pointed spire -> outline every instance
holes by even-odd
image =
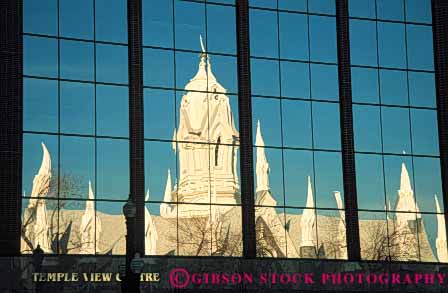
[[[307,193],[306,208],[303,213],[300,220],[301,232],[301,236],[300,247],[315,247],[316,230],[315,232],[316,219],[314,207],[315,207],[314,203],[313,194],[310,175],[308,178],[308,184]]]
[[[40,175],[48,174],[51,173],[51,158],[48,150],[46,146],[42,141],[41,143],[43,150],[43,157],[41,166],[38,173]]]
[[[149,195],[149,190],[148,188],[145,196],[145,202],[149,201],[150,193]]]
[[[171,182],[171,176],[170,169],[168,169],[168,172],[166,185],[164,197],[164,202],[170,202],[172,201],[171,190],[172,183]]]
[[[177,130],[175,127],[174,130],[173,135],[172,142],[173,140],[172,144],[172,148],[174,153],[178,152],[177,151]]]
[[[145,205],[145,254],[148,255],[155,255],[156,253],[156,248],[158,237],[157,231],[148,208],[146,204]],[[149,188],[146,193],[145,200],[146,201],[148,201],[150,197]]]
[[[261,131],[260,121],[258,119],[257,125],[256,143],[257,148],[256,152],[257,154],[256,168],[257,182],[256,192],[263,191],[270,190],[269,181],[269,165],[265,153],[264,145],[264,141],[262,136]]]
[[[446,236],[445,219],[443,214],[442,214],[440,206],[438,200],[437,195],[434,195],[435,199],[436,208],[437,216],[437,221],[438,231],[437,235],[436,242],[437,255],[440,262],[448,262],[447,238]]]
[[[200,42],[202,54],[203,52],[205,55],[206,52],[203,41],[202,36],[200,33]]]
[[[313,193],[312,189],[311,180],[310,176],[308,176],[307,194],[306,207],[309,208],[314,208],[314,202]]]
[[[339,209],[340,216],[342,221],[345,221],[345,214],[342,199],[341,193],[338,191],[334,191],[334,194],[337,205],[338,211]]]
[[[88,199],[89,199],[86,203],[86,214],[88,209],[90,211],[93,210],[94,210],[94,194],[92,188],[91,182],[89,179],[88,186],[88,190],[89,188],[88,195]]]
[[[401,171],[400,186],[400,190],[405,191],[412,191],[410,179],[408,171],[404,162],[403,161]]]

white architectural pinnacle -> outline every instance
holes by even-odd
[[[96,215],[94,197],[94,193],[92,189],[91,183],[89,180],[88,187],[88,201],[86,201],[86,206],[84,214],[81,220],[80,231],[81,241],[80,246],[81,253],[86,254],[95,254],[95,245],[98,252],[99,248],[100,236],[102,230],[100,218]]]
[[[417,204],[416,203],[411,185],[409,174],[407,170],[406,166],[403,162],[402,164],[400,180],[400,188],[398,191],[398,197],[396,207],[396,212],[408,212],[406,213],[397,213],[397,223],[399,227],[400,227],[408,223],[408,221],[412,221],[416,220],[416,214],[418,218],[422,218]]]
[[[307,193],[306,208],[303,213],[300,220],[301,236],[300,247],[314,247],[316,244],[316,232],[315,227],[316,223],[316,219],[314,207],[315,207],[314,202],[313,193],[311,183],[311,179],[308,175],[308,184]]]
[[[157,246],[158,235],[155,224],[154,223],[150,214],[148,207],[145,205],[145,254],[148,255],[155,255]],[[146,194],[145,201],[145,202],[149,201],[149,191],[148,189]]]
[[[258,119],[257,126],[256,139],[255,143],[257,147],[256,148],[257,159],[256,164],[256,171],[257,181],[256,192],[270,190],[269,181],[269,173],[270,171],[269,164],[266,158],[264,146],[265,146],[261,131],[260,121]]]
[[[172,202],[172,186],[170,169],[168,169],[167,179],[166,184],[163,202],[160,206],[160,215],[163,217],[170,217],[177,216],[173,214],[173,205],[169,202]],[[149,194],[146,195],[149,196]]]
[[[340,217],[337,230],[338,232],[338,236],[337,234],[338,242],[337,240],[338,246],[337,245],[338,253],[338,258],[343,259],[347,259],[346,238],[345,214],[341,195],[342,194],[338,191],[334,191],[334,194],[337,205],[337,207],[339,211]]]
[[[445,223],[445,219],[440,207],[438,200],[437,195],[435,195],[435,200],[437,216],[437,221],[438,231],[436,241],[437,256],[440,262],[448,262],[448,258],[447,241]]]

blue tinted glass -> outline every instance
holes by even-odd
[[[281,58],[289,59],[302,60],[309,60],[308,51],[308,31],[307,16],[302,14],[284,13],[279,13],[279,24],[280,30],[279,34],[280,46],[280,54]]]
[[[96,57],[96,78],[99,82],[122,83],[124,84],[128,83],[128,48],[124,46],[109,45],[97,44]]]
[[[58,132],[58,86],[57,81],[24,78],[23,87],[23,126],[24,130],[37,131],[54,132]]]
[[[306,12],[307,10],[307,0],[278,0],[278,7],[279,9],[295,11],[299,11]]]
[[[439,151],[437,115],[437,112],[434,110],[411,109],[412,140],[414,154],[427,155],[432,155],[436,156],[439,155]]]
[[[276,61],[256,59],[252,58],[251,61],[251,78],[252,94],[257,95],[279,96],[279,84],[278,77],[279,79],[278,68],[278,62]]]
[[[339,101],[338,73],[337,65],[331,65],[311,64],[311,93],[312,99],[331,100]]]
[[[260,98],[254,97],[252,100],[253,138],[255,146],[257,123],[259,120],[261,124],[261,129],[264,140],[265,146],[281,146],[281,130],[280,107],[280,99]]]
[[[143,6],[143,44],[146,45],[169,47],[173,47],[173,1],[144,0],[142,4]]]
[[[440,158],[414,157],[413,159],[415,179],[415,195],[420,211],[425,212],[436,212],[436,209],[434,196],[437,195],[441,211],[443,211],[442,189],[441,182]]]
[[[269,163],[269,170],[270,168],[269,177],[269,182],[271,194],[274,199],[279,207],[284,205],[283,185],[284,187],[283,180],[283,173],[282,150],[280,149],[264,148],[266,158]],[[256,155],[257,149],[255,146],[253,150],[254,156],[254,178],[256,178]],[[264,128],[263,123],[261,127],[262,131],[262,135],[264,136]]]
[[[57,35],[57,19],[58,15],[57,8],[57,0],[43,0],[39,1],[33,0],[23,0],[23,31],[27,33],[43,34],[50,35]]]
[[[275,58],[278,57],[278,39],[277,18],[277,14],[272,11],[250,9],[250,52],[252,56],[273,57]]]
[[[87,134],[94,135],[94,108],[95,104],[94,93],[94,88],[93,84],[81,83],[61,82],[60,87],[60,100],[61,104],[60,111],[60,131],[66,133]]]
[[[405,27],[403,24],[378,22],[378,29],[379,51],[379,65],[383,67],[406,68],[406,58],[405,35]]]
[[[356,68],[352,68],[351,73],[352,71],[352,89],[353,101],[355,102],[378,103],[379,101],[378,72],[378,69]]]
[[[127,87],[113,86],[97,85],[96,90],[96,113],[97,135],[127,137],[129,130],[129,112],[128,89]]]
[[[342,171],[341,153],[325,152],[314,152],[315,172],[315,190],[316,204],[317,208],[337,208],[336,202],[334,196],[334,191],[340,191],[343,196]]]
[[[426,70],[434,70],[434,65],[432,27],[427,26],[411,25],[407,25],[408,61],[408,65],[409,69]]]
[[[291,150],[284,150],[283,152],[285,191],[285,205],[287,206],[306,207],[307,191],[307,179],[309,175],[311,178],[311,183],[314,184],[313,159],[313,154],[311,151]]]
[[[289,147],[312,148],[311,120],[311,111],[310,102],[306,101],[292,100],[283,99],[282,102],[282,116],[283,138],[283,145]]]
[[[410,135],[409,114],[409,109],[386,107],[382,107],[382,124],[383,142],[384,152],[389,153],[394,153],[401,154],[404,152],[407,154],[411,153]]]
[[[205,47],[207,43],[206,37],[205,18],[205,5],[200,3],[181,1],[175,1],[175,39],[176,48],[195,50],[200,50],[199,41],[199,36],[202,35]]]
[[[382,152],[381,139],[380,107],[374,106],[353,105],[353,111],[355,148],[356,151],[371,152]]]
[[[177,51],[175,52],[176,68],[176,87],[182,89],[186,88],[185,87],[190,81],[197,73],[200,62],[200,53],[193,53]],[[204,83],[201,90],[206,90],[206,84]],[[164,74],[164,77],[168,78],[169,74]],[[157,70],[161,69],[157,69],[152,74],[157,74]]]
[[[60,54],[61,58],[60,71],[61,78],[77,80],[94,80],[94,62],[93,57],[94,49],[92,43],[81,42],[61,40],[60,43]]]
[[[96,16],[95,21],[95,36],[97,40],[108,41],[112,41],[116,42],[127,43],[127,1],[123,0],[95,0],[95,6],[96,4],[95,12]]]
[[[309,98],[310,96],[309,63],[293,62],[285,62],[281,61],[281,88],[283,97],[302,98]]]
[[[236,52],[236,30],[235,9],[234,7],[214,5],[207,5],[207,45],[208,51],[213,52],[233,54],[237,53]]]
[[[335,103],[324,103],[314,102],[312,105],[313,127],[314,143],[314,147],[320,149],[326,149],[339,150],[341,141],[340,134],[340,127],[339,104]]]
[[[312,0],[308,1],[308,6],[309,12],[314,13],[319,13],[330,14],[334,15],[335,13],[335,2],[337,1],[331,0]]]
[[[386,200],[391,206],[391,210],[395,210],[396,205],[398,197],[398,190],[400,190],[401,177],[402,171],[402,163],[408,172],[411,184],[411,188],[414,189],[414,177],[413,170],[412,157],[408,156],[389,156],[384,156],[384,169],[385,173],[384,175],[386,186]]]
[[[356,182],[358,198],[358,208],[362,209],[377,210],[384,210],[385,205],[384,182],[382,157],[378,155],[355,154],[356,162]]]
[[[354,65],[362,65],[377,66],[377,50],[376,27],[376,23],[372,21],[358,20],[350,20],[350,43],[351,63]]]
[[[127,200],[130,191],[129,184],[129,143],[127,140],[111,139],[97,139],[97,193],[96,197],[99,199],[104,199]]]
[[[175,93],[172,91],[145,89],[144,94],[145,128],[144,126],[145,134],[145,138],[173,139],[173,132],[175,127],[175,114],[177,110],[174,105],[175,101]],[[159,122],[163,121],[163,123]]]
[[[24,36],[24,45],[23,59],[24,64],[23,66],[25,75],[31,75],[47,77],[58,77],[58,43],[56,39],[52,39],[42,38],[36,37]]]
[[[314,16],[309,16],[310,26],[310,57],[312,61],[329,62],[337,62],[336,30],[336,23],[334,17]]]
[[[249,3],[250,7],[255,7],[272,8],[276,8],[277,6],[277,0],[249,0]]]
[[[409,86],[410,104],[413,106],[432,107],[436,107],[436,100],[435,83],[434,74],[430,73],[414,72],[409,72]]]
[[[377,5],[378,17],[379,19],[404,21],[404,0],[377,0]]]
[[[404,71],[380,70],[380,83],[381,103],[391,105],[408,105],[408,96],[407,77],[407,73]]]
[[[432,23],[431,3],[431,0],[406,0],[406,20],[412,22]]]
[[[227,92],[232,93],[237,93],[238,89],[237,88],[237,61],[236,57],[229,56],[213,55],[209,55],[208,63],[210,63],[210,67],[211,71],[219,83],[225,88]],[[209,85],[207,91],[213,92],[213,90]],[[213,82],[209,82],[210,85]]]
[[[349,13],[350,17],[375,18],[376,14],[375,4],[375,0],[349,0]]]
[[[173,51],[169,50],[163,50],[146,48],[143,50],[144,72],[144,86],[151,86],[174,87],[174,55]]]
[[[77,1],[67,0],[59,0],[59,5],[60,13],[59,17],[60,35],[65,37],[69,37],[85,39],[93,39],[93,23],[94,25],[93,16],[93,0],[81,0]]]

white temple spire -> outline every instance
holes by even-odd
[[[98,252],[99,239],[101,232],[101,223],[100,218],[96,215],[94,197],[94,193],[92,189],[91,181],[89,179],[88,188],[88,201],[86,201],[86,206],[85,211],[82,217],[80,227],[81,245],[80,249],[81,253],[88,254],[95,254],[95,245]]]
[[[417,205],[415,201],[414,194],[411,185],[409,174],[407,169],[405,163],[402,163],[401,173],[400,178],[400,188],[398,191],[398,197],[396,207],[396,211],[401,212],[410,212],[417,213],[417,217],[421,216]],[[403,223],[408,220],[415,220],[415,215],[409,213],[407,214],[397,214],[397,220],[400,222],[400,219],[398,219],[400,217],[403,218]]]
[[[269,165],[266,158],[264,146],[265,146],[261,131],[260,121],[258,119],[257,126],[256,139],[255,143],[257,147],[256,154],[257,152],[256,171],[257,181],[256,192],[270,190],[269,181],[269,171],[270,173]]]
[[[202,36],[200,33],[200,41],[201,49],[202,53],[206,53],[206,52],[203,41]]]
[[[434,195],[435,199],[436,208],[437,216],[437,221],[438,231],[436,241],[437,256],[440,262],[448,262],[447,238],[446,235],[445,220],[444,215],[441,211],[441,209],[438,200],[437,195]]]
[[[315,207],[314,202],[311,180],[310,176],[308,176],[308,184],[307,193],[306,208],[304,211],[300,220],[301,232],[301,236],[300,247],[314,247],[316,243],[316,230],[315,232],[316,219],[314,207]]]
[[[170,169],[168,169],[167,180],[165,190],[164,198],[163,202],[160,206],[160,215],[163,217],[171,217],[172,215],[172,204],[169,203],[172,202],[172,186]]]
[[[410,179],[408,171],[405,164],[406,163],[402,163],[401,173],[400,180],[400,190],[403,191],[412,191]]]
[[[158,235],[155,224],[154,223],[150,214],[148,207],[145,205],[145,254],[148,255],[155,255],[157,246]],[[145,198],[145,202],[149,201],[150,193],[149,195],[149,190],[148,188]]]

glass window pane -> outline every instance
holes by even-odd
[[[129,91],[127,87],[97,85],[96,90],[96,113],[97,135],[124,137],[129,137],[129,103],[128,99]]]
[[[169,50],[163,50],[146,48],[143,50],[144,58],[144,86],[153,86],[166,87],[170,88],[174,87],[174,55],[173,51]],[[180,67],[182,65],[177,65]],[[178,86],[183,86],[182,84]]]
[[[415,190],[414,179],[414,174],[412,160],[412,156],[394,156],[388,155],[384,157],[384,173],[386,192],[386,199],[387,203],[391,205],[391,210],[395,211],[396,210],[408,210],[412,209],[412,206],[415,201],[415,192],[413,192],[411,203],[409,207],[405,207],[401,204],[397,206],[400,196],[400,190],[405,193],[409,186],[406,186],[406,182],[410,182],[410,187],[410,189]],[[403,177],[403,186],[401,183]]]
[[[125,239],[126,231],[125,218],[122,211],[125,202],[118,202],[98,201],[96,203],[97,215],[101,223],[101,227],[103,232],[100,236],[98,243],[96,247],[98,254],[126,255],[126,243]],[[106,231],[114,231],[108,234]]]
[[[58,132],[58,81],[24,78],[23,87],[23,130],[51,132]]]
[[[256,138],[257,122],[260,121],[261,125],[262,135],[264,140],[265,146],[281,146],[281,133],[280,106],[280,99],[261,98],[253,97],[252,100],[252,117],[253,135],[254,145]]]
[[[423,70],[434,70],[433,39],[432,27],[415,25],[407,25],[407,40],[408,66],[410,69]]]
[[[52,35],[57,35],[57,30],[58,22],[57,0],[44,0],[40,1],[30,0],[23,0],[23,31],[26,33],[30,33]]]
[[[340,136],[340,125],[339,104],[335,103],[325,103],[313,102],[312,105],[313,127],[314,147],[320,149],[325,149],[340,150],[341,146],[340,145],[341,141]]]
[[[144,127],[145,133],[145,138],[172,139],[174,134],[176,114],[180,105],[175,105],[176,99],[175,92],[173,91],[158,90],[152,89],[145,89],[144,94],[144,113],[145,123]]]
[[[358,200],[358,209],[378,210],[380,211],[386,209],[384,186],[383,167],[382,156],[378,155],[357,154],[355,155],[356,161],[356,181]]]
[[[256,95],[275,96],[279,96],[279,69],[278,62],[276,61],[257,59],[251,58],[251,80],[252,94]]]
[[[173,2],[171,1],[146,0],[142,2],[143,7],[142,11],[143,31],[143,44],[146,45],[166,47],[173,47]]]
[[[278,58],[278,39],[277,16],[276,12],[262,10],[250,9],[249,14],[250,12],[249,20],[250,18],[250,52],[252,56],[265,57],[269,57]]]
[[[436,158],[418,157],[414,157],[413,159],[415,178],[415,194],[417,203],[421,212],[436,212],[435,196],[437,196],[441,211],[443,212],[444,206],[442,193],[442,189],[440,159]]]
[[[350,43],[351,63],[354,65],[360,65],[377,66],[378,63],[377,58],[377,45],[376,28],[376,24],[374,21],[356,20],[352,19],[350,22]]]
[[[78,1],[64,0],[59,0],[59,17],[60,35],[66,37],[78,38],[83,39],[93,39],[93,28],[94,22],[93,7],[94,5],[92,0],[82,0]]]
[[[279,13],[279,32],[280,50],[280,54],[281,58],[299,60],[309,60],[308,49],[308,25],[307,16],[302,14],[286,13]]]
[[[382,107],[382,124],[383,142],[384,152],[389,153],[395,153],[399,154],[404,153],[411,153],[410,133],[409,116],[409,110],[404,108]]]
[[[375,18],[376,17],[375,0],[350,0],[349,3],[349,16],[352,17]]]
[[[201,3],[182,1],[175,0],[174,4],[175,16],[174,15],[175,25],[175,39],[176,48],[192,50],[198,50],[198,39],[201,34],[205,45],[207,47],[205,16],[205,5]]]
[[[379,103],[379,92],[378,73],[378,69],[357,68],[353,67],[351,71],[352,81],[352,88],[353,102],[375,103]]]
[[[277,6],[277,0],[249,0],[249,6],[252,7],[273,8],[276,8]]]
[[[334,152],[314,152],[315,176],[315,190],[316,204],[317,208],[337,208],[337,204],[335,200],[334,192],[337,191],[341,192],[343,202],[343,192],[342,169],[341,154]]]
[[[300,62],[293,62],[281,61],[280,65],[281,67],[281,86],[282,96],[285,97],[297,98],[308,99],[310,98],[310,81],[309,64]]]
[[[408,72],[409,78],[409,88],[410,102],[411,106],[424,107],[436,107],[436,94],[434,74],[433,73],[413,72]]]
[[[67,79],[78,80],[85,80],[89,81],[94,79],[94,57],[93,59],[94,51],[93,44],[91,43],[73,41],[61,40],[60,43],[60,54],[61,58],[60,71],[61,78]]]
[[[236,94],[238,91],[237,84],[237,58],[231,56],[209,55],[208,60],[209,65],[212,72],[219,84],[223,86],[226,92]],[[211,87],[214,82],[210,78],[208,82],[208,87],[206,90],[213,93],[214,89]],[[198,62],[196,60],[196,65]],[[193,68],[197,68],[196,66]]]
[[[94,135],[94,116],[95,102],[94,95],[95,93],[93,84],[65,82],[60,82],[60,100],[61,104],[60,111],[60,132],[67,133],[85,134]]]
[[[312,61],[325,62],[337,62],[336,30],[336,22],[334,17],[313,16],[309,16],[310,28],[310,58]]]
[[[312,99],[321,100],[339,101],[339,92],[338,71],[338,67],[334,65],[311,64],[311,93]]]
[[[306,207],[308,185],[307,184],[308,176],[310,176],[312,186],[312,190],[314,190],[313,161],[313,154],[311,151],[291,150],[284,150],[283,156],[284,168],[285,192],[285,206]]]
[[[355,144],[355,150],[365,152],[381,152],[382,148],[381,141],[381,133],[380,112],[380,108],[375,106],[353,105],[354,134]]]
[[[443,247],[443,244],[438,250],[436,243],[436,239],[439,237],[438,232],[438,221],[444,221],[439,218],[444,218],[444,215],[430,214],[421,214],[422,222],[419,228],[419,235],[420,261],[425,262],[446,262],[440,254],[442,251],[446,254],[446,247]]]
[[[379,51],[379,64],[381,67],[406,68],[405,26],[403,24],[378,22],[378,29]]]
[[[345,217],[344,211],[316,209],[317,223],[317,238],[318,242],[316,247],[317,251],[317,257],[320,259],[347,259],[347,244],[346,240]]]
[[[283,171],[282,150],[278,149],[259,147],[254,147],[253,151],[254,155],[254,182],[256,190],[257,188],[257,176],[256,159],[259,151],[264,151],[267,160],[269,165],[269,185],[272,198],[276,201],[277,206],[284,206],[284,196]],[[264,136],[264,127],[261,123],[261,127],[263,138]],[[257,206],[257,198],[260,194],[256,194],[255,202]]]
[[[319,13],[330,14],[334,15],[335,13],[335,1],[331,0],[310,0],[312,1],[308,1],[308,6],[309,12],[314,13]]]
[[[284,99],[282,102],[282,115],[283,137],[283,142],[284,146],[291,147],[310,148],[312,147],[311,118],[311,103],[306,101],[292,100],[288,100]]]
[[[380,70],[380,82],[381,102],[382,104],[393,105],[408,105],[408,98],[407,73],[404,71]]]
[[[360,243],[361,247],[361,258],[367,260],[386,260],[390,258],[388,230],[389,215],[383,212],[367,212],[361,211],[359,215]]]
[[[378,19],[403,21],[404,19],[404,0],[377,0]]]
[[[97,199],[127,200],[130,191],[129,184],[129,143],[127,140],[111,139],[97,139]]]
[[[431,2],[431,0],[406,0],[406,20],[410,22],[432,23]]]
[[[46,77],[58,77],[58,41],[55,39],[42,38],[38,37],[24,36],[23,44],[24,48],[23,57],[23,63],[24,75],[30,75]]]
[[[307,10],[307,0],[278,0],[278,8],[283,10],[298,11],[306,12]],[[263,2],[267,2],[269,1],[265,1]]]
[[[123,43],[127,43],[127,2],[123,0],[95,0],[95,36],[96,40],[107,41],[119,42]],[[148,1],[144,1],[145,3]]]
[[[211,5],[207,5],[207,43],[207,47],[210,52],[226,53],[231,54],[236,54],[236,28],[235,11],[235,7],[227,6]]]
[[[98,44],[96,50],[96,77],[97,81],[102,82],[118,83],[127,84],[128,82],[128,48],[125,46],[108,45]]]
[[[434,110],[411,109],[412,140],[414,154],[426,155],[430,155],[439,156],[438,126],[437,121],[437,112]]]

